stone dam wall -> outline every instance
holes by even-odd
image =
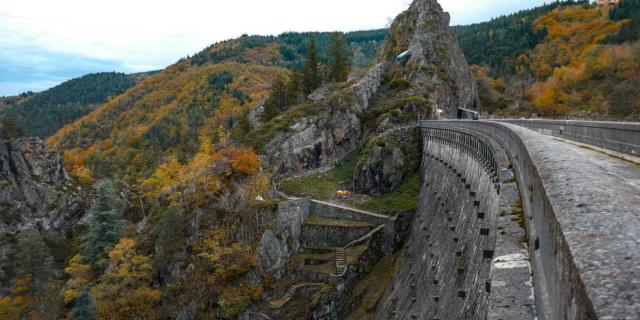
[[[425,121],[420,125],[423,129],[424,149],[422,171],[424,179],[412,233],[406,248],[408,258],[379,307],[377,319],[569,319],[636,319],[640,308],[640,267],[636,264],[640,256],[640,222],[640,198],[634,189],[622,184],[576,148],[519,126],[505,123],[478,121]],[[515,234],[504,218],[519,203],[509,204],[518,198],[523,212],[520,218],[527,233],[522,239],[524,248],[513,244]],[[530,269],[531,279],[524,276]]]
[[[525,233],[517,224],[507,220],[507,213],[511,213],[511,206],[517,197],[517,191],[513,183],[508,158],[495,141],[460,130],[433,128],[423,128],[423,158],[421,168],[424,177],[417,210],[405,251],[407,262],[402,267],[377,310],[377,319],[486,319],[489,312],[491,319],[533,319],[534,312],[531,287],[530,270],[527,254],[517,242]],[[492,273],[493,261],[501,257],[508,259],[509,266]]]
[[[620,122],[588,121],[562,120],[500,120],[500,122],[515,124],[521,126],[546,134],[590,144],[628,154],[640,156],[640,123]]]

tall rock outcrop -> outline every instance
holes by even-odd
[[[22,230],[29,229],[36,229],[51,237],[58,234],[83,217],[87,207],[84,194],[81,188],[73,183],[65,171],[60,156],[48,150],[47,146],[38,138],[26,138],[13,141],[0,140],[0,238],[10,240],[0,242],[0,281],[4,281],[5,269],[10,266],[11,262],[9,258],[15,249],[13,241]]]
[[[360,145],[363,139],[385,131],[415,123],[417,119],[444,117],[449,118],[456,117],[458,107],[474,109],[477,101],[477,89],[472,73],[458,44],[455,33],[449,26],[449,15],[443,11],[436,0],[415,0],[408,10],[399,15],[394,22],[381,53],[380,63],[373,67],[364,75],[347,87],[336,85],[333,91],[324,90],[311,96],[315,107],[304,109],[312,111],[296,115],[290,111],[302,109],[294,107],[273,121],[288,121],[288,127],[276,133],[267,145],[269,162],[275,175],[288,175],[330,165]],[[373,190],[377,193],[397,185],[396,180],[384,182],[386,186],[372,184],[372,177],[405,176],[399,172],[373,172],[383,165],[377,165],[359,178],[363,184],[357,189]],[[405,51],[411,52],[407,59],[396,60],[396,56]],[[376,131],[367,130],[373,127]]]
[[[448,13],[444,12],[436,0],[415,0],[408,9],[397,17],[391,27],[389,35],[383,47],[383,59],[390,61],[395,60],[398,55],[408,50],[410,54],[405,61],[401,62],[403,66],[399,71],[404,78],[410,85],[406,95],[423,96],[431,103],[435,113],[438,108],[444,111],[441,117],[455,118],[458,107],[474,109],[477,101],[477,91],[475,81],[462,51],[459,46],[454,31],[449,27],[450,17]]]

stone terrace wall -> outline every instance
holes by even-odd
[[[629,154],[639,156],[640,154],[640,123],[585,121],[563,120],[500,120],[500,122],[505,122],[525,127],[543,133],[578,141]]]
[[[389,216],[367,212],[353,208],[342,207],[338,205],[317,200],[309,199],[310,205],[310,213],[323,218],[340,219],[362,221],[374,224],[382,224],[390,218]]]
[[[512,160],[523,199],[535,282],[536,308],[540,319],[635,319],[640,309],[640,268],[637,263],[640,259],[640,239],[636,238],[640,231],[640,197],[630,188],[626,187],[576,150],[562,143],[518,126],[493,122],[465,121],[428,122],[429,127],[459,127],[489,135],[500,141]]]

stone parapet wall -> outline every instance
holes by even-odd
[[[637,156],[640,156],[640,123],[620,122],[590,121],[560,120],[498,120],[501,122],[509,123],[525,127],[542,133],[565,138]]]

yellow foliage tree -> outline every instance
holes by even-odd
[[[0,299],[0,319],[14,320],[26,318],[27,319],[35,317],[35,314],[31,314],[31,316],[22,314],[27,310],[32,309],[34,302],[28,294],[31,283],[31,276],[24,276],[16,279],[16,284],[9,294]]]
[[[65,273],[69,274],[70,278],[63,287],[63,298],[65,303],[68,304],[81,295],[85,286],[89,283],[91,276],[91,266],[84,263],[80,254],[75,254],[69,262],[69,265],[64,269]]]
[[[539,31],[543,29],[547,29],[547,35],[544,42],[536,46],[531,55],[530,71],[539,78],[549,77],[557,67],[581,60],[586,52],[595,45],[603,40],[610,34],[620,29],[623,23],[611,21],[608,17],[606,9],[596,7],[574,6],[563,6],[555,9],[549,13],[538,18],[534,23],[534,30]]]
[[[250,247],[237,242],[228,243],[226,232],[222,229],[212,228],[204,233],[204,237],[194,245],[194,252],[201,270],[205,275],[210,291],[214,294],[221,294],[223,288],[227,282],[235,279],[245,274],[255,266],[256,261],[250,251]]]
[[[176,159],[173,159],[167,163],[162,164],[157,168],[152,176],[142,182],[142,188],[145,196],[152,201],[158,198],[163,193],[171,193],[171,187],[180,181],[180,177],[182,173],[182,167]]]
[[[160,291],[149,287],[153,272],[149,257],[137,254],[134,239],[124,238],[109,252],[109,267],[96,286],[92,288],[91,293],[94,298],[98,319],[155,319],[159,317],[155,310],[154,305],[160,297]]]

